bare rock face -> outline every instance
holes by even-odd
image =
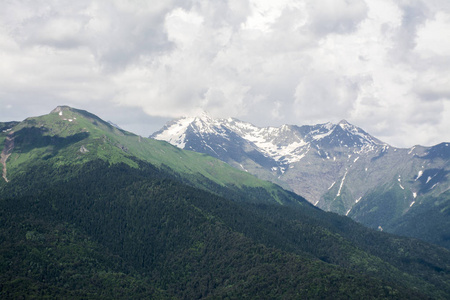
[[[59,113],[65,111],[63,110],[67,110],[71,108],[68,106],[57,106],[56,108],[51,111],[51,113]]]
[[[10,182],[7,178],[7,167],[6,162],[14,148],[14,133],[15,132],[11,131],[6,138],[5,143],[4,149],[2,151],[0,157],[0,161],[3,167],[2,174],[3,179],[7,182]]]
[[[81,146],[79,151],[84,154],[89,152],[89,150],[83,145]]]

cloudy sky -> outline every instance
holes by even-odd
[[[27,117],[45,114],[58,105],[65,104],[88,110],[133,132],[147,137],[172,118],[196,114],[204,110],[214,117],[235,117],[259,126],[290,124],[300,125],[339,121],[345,119],[394,146],[409,147],[416,144],[431,145],[450,140],[450,0],[170,0],[100,1],[0,0],[0,121],[21,120]]]

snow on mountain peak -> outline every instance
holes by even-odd
[[[238,137],[254,146],[249,146],[265,156],[274,160],[280,164],[284,165],[300,161],[313,146],[318,149],[331,149],[335,147],[344,147],[353,149],[358,153],[375,150],[377,146],[385,144],[372,137],[361,129],[343,120],[336,124],[328,123],[310,126],[300,126],[283,125],[279,127],[258,127],[252,124],[232,118],[224,119],[214,119],[204,112],[199,116],[179,119],[167,125],[160,131],[151,136],[156,139],[164,140],[178,147],[188,149],[197,149],[195,145],[188,144],[187,135],[195,136],[194,140],[209,148],[216,146],[223,148],[223,144],[209,145],[212,137],[219,137],[229,141]]]
[[[345,119],[341,120],[338,124],[339,125],[342,127],[349,126],[353,126],[346,120]]]
[[[202,111],[202,113],[194,118],[197,120],[200,120],[206,123],[211,123],[215,120],[209,115],[209,113],[205,111]]]
[[[195,117],[184,117],[179,119],[178,119],[168,123],[168,124],[159,131],[154,133],[152,137],[159,140],[163,140],[168,142],[177,147],[183,149],[186,143],[185,138],[187,129],[195,119]]]

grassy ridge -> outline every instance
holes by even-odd
[[[205,178],[222,186],[240,189],[246,187],[263,188],[270,192],[271,201],[282,202],[282,198],[288,197],[285,191],[271,183],[259,180],[247,173],[237,170],[218,160],[208,156],[189,151],[183,151],[167,143],[141,137],[114,127],[88,112],[67,107],[62,107],[47,115],[27,119],[13,128],[16,146],[10,158],[7,162],[9,177],[14,178],[15,174],[20,173],[20,167],[44,158],[56,167],[80,164],[99,158],[112,163],[125,163],[132,167],[138,167],[135,161],[136,158],[151,163],[160,167],[167,167],[175,172],[196,177]],[[194,180],[198,187],[202,187],[202,180]],[[0,138],[4,138],[7,133],[1,133]]]

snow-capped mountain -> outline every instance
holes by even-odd
[[[439,196],[450,189],[450,182],[448,176],[450,169],[450,147],[447,142],[430,148],[417,146],[407,149],[395,148],[377,139],[361,129],[344,120],[336,124],[330,123],[304,126],[286,125],[262,128],[236,119],[214,119],[206,114],[196,117],[187,117],[172,121],[159,131],[153,134],[152,138],[166,141],[180,148],[208,154],[224,161],[235,167],[253,174],[263,179],[272,181],[301,195],[320,208],[349,216],[370,226],[383,228],[388,227],[392,220],[400,218],[419,204],[429,195]],[[386,195],[375,201],[374,195]]]
[[[280,127],[269,127],[263,128],[231,118],[227,119],[214,119],[205,114],[197,117],[186,117],[171,122],[150,137],[166,141],[180,148],[208,154],[218,158],[234,166],[255,174],[265,179],[274,181],[294,191],[304,195],[315,204],[323,193],[323,187],[317,191],[309,187],[305,190],[305,184],[297,184],[291,180],[292,169],[303,164],[311,165],[311,158],[332,161],[338,163],[342,161],[342,157],[349,160],[349,155],[360,155],[382,151],[390,146],[371,136],[361,129],[348,123],[345,119],[337,124],[328,123],[311,126],[304,126],[284,125]],[[336,163],[331,164],[335,167]]]
[[[185,117],[169,123],[162,129],[151,136],[153,138],[166,141],[180,148],[206,153],[226,161],[230,158],[239,159],[236,152],[248,154],[255,151],[282,169],[290,164],[298,162],[312,149],[316,149],[320,155],[329,158],[329,153],[324,150],[339,147],[353,149],[357,153],[361,153],[373,151],[381,146],[387,146],[386,144],[374,138],[359,128],[350,124],[344,120],[337,124],[328,123],[312,126],[302,126],[284,125],[278,128],[274,127],[261,128],[232,118],[226,119],[213,119],[205,113],[198,117]]]

